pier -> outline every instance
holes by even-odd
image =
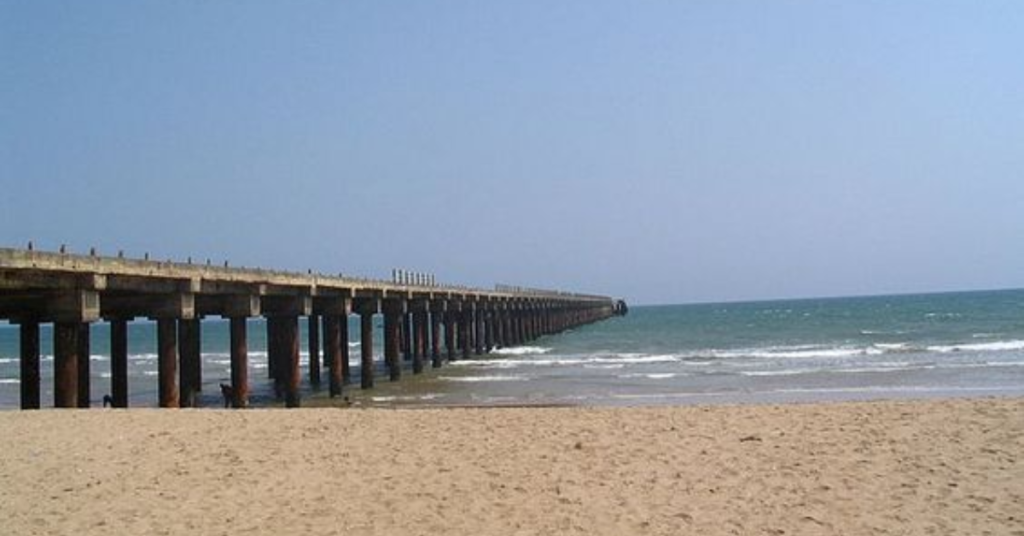
[[[203,317],[218,316],[230,322],[230,384],[225,391],[231,407],[248,407],[250,386],[246,319],[263,316],[266,320],[268,367],[274,390],[288,408],[302,405],[300,351],[305,342],[309,355],[308,375],[311,384],[318,386],[326,375],[329,396],[340,396],[354,382],[349,369],[348,318],[359,315],[361,349],[358,386],[371,390],[375,385],[374,319],[383,316],[383,357],[388,380],[399,381],[404,373],[422,374],[427,366],[438,369],[448,362],[485,354],[495,348],[522,345],[537,338],[625,313],[625,304],[610,297],[500,285],[488,290],[438,283],[433,276],[395,270],[389,280],[233,267],[208,263],[178,262],[98,256],[93,250],[89,255],[0,248],[0,319],[19,325],[21,409],[40,409],[40,324],[53,324],[53,407],[87,408],[92,398],[89,325],[96,322],[110,323],[110,405],[121,408],[128,407],[128,322],[147,318],[157,323],[158,405],[165,408],[193,407],[202,384],[201,350]],[[307,338],[300,337],[300,322],[305,320]]]

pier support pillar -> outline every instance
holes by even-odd
[[[308,339],[309,363],[309,379],[311,384],[314,388],[319,387],[321,380],[320,332],[320,317],[315,314],[308,316],[308,331],[307,335]]]
[[[179,377],[179,403],[181,407],[196,407],[197,401],[197,395],[201,388],[201,320],[197,318],[179,320],[178,325],[179,351],[180,356]]]
[[[486,311],[482,305],[478,305],[475,314],[474,332],[475,354],[479,356],[485,353],[485,345],[486,347],[485,337]]]
[[[403,312],[400,317],[401,325],[400,329],[402,358],[407,362],[412,361],[414,353],[413,342],[413,337],[412,314],[407,312]]]
[[[128,320],[121,318],[114,318],[110,322],[111,383],[112,406],[116,408],[128,408]]]
[[[349,335],[349,317],[347,313],[339,318],[340,348],[339,358],[341,369],[341,384],[349,384],[351,381]]]
[[[464,304],[462,314],[459,320],[459,325],[460,345],[462,349],[462,357],[469,360],[472,356],[472,343],[473,309],[472,304]]]
[[[444,314],[444,302],[431,302],[430,313],[431,349],[430,351],[432,368],[440,368],[442,365],[441,348],[441,338],[442,318]]]
[[[494,349],[494,327],[493,320],[494,312],[491,305],[484,311],[484,321],[483,325],[484,337],[484,352],[489,353]]]
[[[20,337],[20,375],[21,409],[40,409],[40,330],[38,321],[24,321],[19,325]]]
[[[311,360],[314,353],[312,344],[314,333],[319,341],[319,332],[322,325],[323,339],[322,343],[324,356],[323,363],[328,368],[329,384],[329,395],[333,397],[340,396],[345,378],[348,356],[348,337],[347,330],[348,316],[352,309],[351,297],[344,295],[335,296],[324,296],[314,300],[313,315],[311,315],[310,336],[311,345],[310,352]],[[314,315],[323,320],[313,325]],[[345,364],[341,363],[344,358]]]
[[[78,408],[89,408],[91,404],[91,364],[90,360],[91,354],[91,332],[89,323],[80,323],[79,326],[80,333],[78,339],[78,383],[77,387],[78,393]]]
[[[332,397],[340,396],[342,392],[341,347],[343,343],[347,348],[347,340],[343,342],[341,339],[341,331],[340,326],[343,320],[340,316],[327,314],[322,317],[324,337],[324,343],[325,359],[329,373],[329,395]]]
[[[157,322],[158,370],[158,390],[159,406],[163,408],[179,408],[179,401],[176,383],[176,376],[178,363],[177,332],[177,321],[172,318],[159,318]]]
[[[232,397],[231,404],[234,408],[244,408],[248,406],[249,387],[248,382],[247,328],[247,317],[230,317],[230,356]]]
[[[428,321],[427,314],[428,303],[425,301],[418,301],[410,304],[411,311],[409,315],[412,319],[412,366],[414,374],[422,374],[424,367],[424,363],[427,352],[427,340],[428,336],[427,325]]]
[[[361,341],[361,389],[368,389],[373,388],[374,384],[373,339],[374,329],[373,318],[380,310],[380,300],[375,298],[355,300],[354,310],[360,315]]]
[[[288,316],[281,319],[281,333],[282,357],[284,361],[285,391],[285,402],[287,408],[297,408],[301,406],[300,382],[301,377],[300,364],[300,342],[298,320],[298,316]]]
[[[407,324],[408,318],[405,300],[385,300],[384,307],[385,362],[389,372],[390,381],[398,381],[401,376],[401,358],[399,354],[403,343],[403,336],[411,335],[411,329]],[[401,333],[404,328],[405,334]]]
[[[54,406],[58,408],[75,408],[78,404],[78,356],[79,348],[80,322],[56,322],[54,328]]]
[[[457,314],[453,311],[448,311],[445,315],[445,347],[448,361],[452,362],[456,361],[456,349]]]

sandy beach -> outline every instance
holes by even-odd
[[[0,413],[0,516],[3,534],[185,534],[224,535],[285,534],[612,534],[1024,534],[1024,398],[722,407],[373,410],[331,409],[221,411],[215,410],[45,411]]]

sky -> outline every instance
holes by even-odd
[[[1024,3],[1016,1],[542,1],[482,2],[469,0],[397,1],[0,1],[0,247],[58,248],[176,259],[195,258],[239,265],[387,277],[393,267],[434,273],[439,281],[484,286],[502,283],[615,295],[637,303],[673,303],[1024,287]]]

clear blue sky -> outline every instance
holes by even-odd
[[[0,2],[0,245],[21,246],[31,238],[44,249],[150,252],[157,257],[230,259],[234,264],[385,276],[393,266],[434,271],[441,280],[482,285],[505,282],[617,294],[642,304],[1024,286],[1024,3],[1017,1],[644,1],[405,2],[11,1]]]

